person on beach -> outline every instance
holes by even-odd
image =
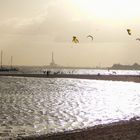
[[[47,70],[47,75],[48,77],[50,73],[51,72]]]

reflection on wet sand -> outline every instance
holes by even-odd
[[[136,116],[140,116],[140,107],[139,103],[140,99],[140,88],[139,83],[127,82],[98,81],[94,80],[68,79],[61,79],[53,78],[55,79],[30,78],[4,77],[0,77],[0,104],[1,108],[0,113],[0,138],[12,138],[35,135],[41,135],[53,133],[57,132],[61,132],[91,127],[96,125],[105,124],[116,122],[123,120],[128,120]]]

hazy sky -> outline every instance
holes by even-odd
[[[114,63],[128,64],[132,64],[136,62],[140,64],[140,42],[135,40],[140,37],[140,0],[0,0],[0,48],[4,53],[3,60],[4,58],[4,64],[10,64],[10,57],[13,56],[15,66],[16,65],[46,65],[50,63],[51,59],[51,54],[53,50],[55,57],[56,63],[61,65],[74,66],[110,66]],[[72,36],[77,36],[80,42],[79,44],[72,43]],[[126,29],[130,28],[132,32],[131,36],[128,35]],[[91,35],[94,37],[94,40],[92,41],[86,36]]]

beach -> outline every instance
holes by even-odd
[[[108,125],[100,125],[93,127],[88,128],[86,129],[73,131],[69,132],[65,132],[53,134],[48,135],[36,136],[25,137],[24,140],[37,140],[35,139],[44,140],[139,140],[140,138],[140,120],[136,120],[136,118],[134,118],[128,121],[122,121],[117,123],[113,123]]]
[[[140,0],[55,0],[0,0],[0,93],[0,140],[140,140]]]
[[[0,139],[32,139],[63,140],[73,140],[71,139],[80,140],[104,140],[119,140],[117,139],[126,140],[135,140],[139,139],[140,122],[139,121],[140,112],[139,108],[140,92],[139,82],[134,82],[138,76],[121,75],[126,81],[114,81],[117,75],[110,77],[110,75],[90,75],[84,75],[83,79],[77,75],[72,79],[72,75],[55,75],[33,74],[11,74],[13,75],[8,74],[4,76],[4,73],[0,78],[0,86],[1,108],[2,106],[0,120],[1,121],[0,128]],[[106,80],[101,80],[101,78],[105,78],[107,77],[111,78],[113,77],[114,79]],[[132,79],[128,82],[124,77]],[[93,79],[87,79],[91,76]],[[93,78],[99,78],[97,80]]]

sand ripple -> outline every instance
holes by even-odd
[[[63,79],[24,78],[0,77],[0,107],[1,105],[0,114],[0,138],[12,138],[31,135],[40,134],[44,134],[61,131],[66,131],[70,130],[79,129],[100,124],[110,123],[121,120],[126,120],[132,117],[136,116],[140,116],[140,88],[139,83],[127,82],[98,81],[94,80]]]

